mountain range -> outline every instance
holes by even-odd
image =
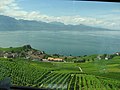
[[[48,23],[40,21],[24,20],[20,19],[18,20],[14,18],[8,16],[0,15],[0,31],[17,31],[22,30],[27,31],[25,30],[29,31],[33,31],[46,30],[51,30],[55,31],[53,30],[57,31],[59,30],[63,31],[67,30],[65,31],[70,30],[68,31],[73,30],[71,31],[75,30],[84,31],[93,30],[91,31],[96,30],[104,30],[102,31],[106,30],[110,30],[108,29],[100,28],[88,26],[82,24],[78,25],[65,25],[64,23],[56,22],[52,22]]]

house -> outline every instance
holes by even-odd
[[[97,59],[101,60],[103,58],[101,57],[103,56],[99,55],[98,54]]]
[[[14,56],[10,53],[5,53],[4,56],[4,58],[14,58]]]
[[[48,60],[52,61],[54,58],[48,57]]]
[[[30,55],[34,52],[31,50],[32,51],[28,51],[27,54]]]
[[[55,58],[52,60],[62,62],[64,60],[60,58]]]
[[[47,60],[49,59],[42,59],[43,62],[51,62]]]
[[[56,58],[48,57],[49,62],[50,61],[54,61],[63,62],[63,59],[59,58]]]
[[[30,58],[31,59],[34,61],[42,61],[42,58],[38,56],[34,55],[31,55]]]
[[[43,53],[39,51],[33,51],[33,53],[31,54],[37,55],[41,55]]]
[[[30,56],[28,55],[26,55],[25,59],[30,59]]]
[[[14,59],[15,58],[19,56],[17,53],[12,53]]]
[[[104,55],[99,55],[98,54],[97,59],[102,60],[100,59],[105,59],[106,57],[106,59],[110,56],[106,54],[102,54]]]
[[[107,54],[102,54],[104,55],[99,55],[98,54],[97,59],[101,60],[102,59],[108,60],[112,58],[114,56]]]
[[[120,52],[116,52],[115,54],[119,56],[120,56]]]
[[[113,58],[113,55],[107,55],[105,58],[105,60],[108,60]]]

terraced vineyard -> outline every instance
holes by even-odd
[[[51,75],[48,79],[44,78],[42,81],[42,83],[37,82],[39,83],[38,86],[39,87],[47,88],[56,89],[75,90],[102,90],[100,89],[105,90],[118,90],[114,84],[114,82],[110,83],[110,82],[108,83],[104,81],[106,80],[101,80],[100,78],[96,78],[96,77],[92,75],[80,74],[69,74],[71,73],[67,74],[59,73],[54,73],[52,77]],[[118,84],[118,88],[120,83],[119,83],[120,82],[116,83],[116,85]],[[48,75],[49,77],[49,74]]]
[[[62,90],[119,90],[120,88],[120,82],[116,80],[109,79],[100,77],[93,75],[92,75],[85,73],[75,71],[71,72],[67,72],[57,71],[56,70],[52,68],[56,66],[52,63],[39,63],[28,61],[24,61],[20,60],[16,61],[2,60],[0,60],[0,80],[4,78],[5,77],[11,77],[12,84],[15,85],[24,86],[28,86],[42,88],[46,88]]]

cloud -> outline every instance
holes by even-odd
[[[78,25],[79,24],[83,24],[87,25],[100,27],[114,29],[120,29],[120,17],[118,16],[115,17],[115,15],[101,15],[101,17],[99,18],[83,17],[79,16],[81,15],[71,16],[57,16],[59,17],[44,15],[46,14],[42,14],[38,11],[34,11],[30,12],[24,10],[20,7],[18,5],[15,1],[16,0],[0,0],[1,4],[0,2],[0,14],[9,16],[13,17],[17,19],[32,20],[40,21],[49,22],[61,22],[67,25],[68,24]],[[119,11],[118,9],[117,11]]]
[[[106,27],[114,29],[116,29],[120,30],[120,14],[117,14],[113,13],[115,14],[110,14],[102,15],[101,14],[100,19],[106,21],[104,23]]]
[[[6,10],[14,9],[18,9],[19,8],[15,2],[15,0],[0,0],[0,11],[4,12]]]

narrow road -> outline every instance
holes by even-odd
[[[80,67],[78,67],[81,72],[83,72],[82,68]]]

